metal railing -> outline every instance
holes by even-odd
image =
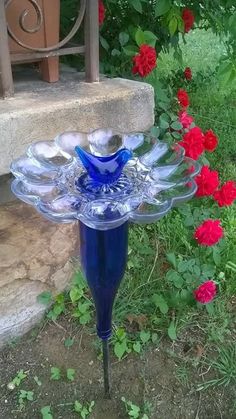
[[[19,0],[0,0],[0,95],[4,98],[13,96],[14,90],[12,71],[12,64],[24,61],[33,61],[51,57],[55,57],[63,55],[76,54],[85,54],[85,77],[87,82],[92,82],[99,81],[99,32],[98,9],[98,0],[80,0],[79,4],[78,13],[73,27],[69,33],[65,38],[53,46],[42,48],[35,48],[26,44],[18,38],[8,23],[6,17],[6,8],[14,1],[21,1]],[[30,29],[25,26],[25,18],[28,14],[28,10],[23,10],[19,18],[19,26],[24,32],[31,33],[35,33],[40,30],[43,23],[43,13],[40,5],[37,0],[28,0],[35,10],[37,21],[35,27]],[[72,46],[68,45],[79,29],[83,21],[85,29],[84,45],[80,45]],[[21,52],[11,53],[9,46],[9,36],[19,45],[27,50],[27,54]]]

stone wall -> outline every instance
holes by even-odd
[[[25,333],[43,314],[45,307],[37,303],[37,297],[42,291],[49,290],[55,294],[65,289],[69,282],[73,272],[73,267],[71,259],[78,247],[77,223],[58,225],[45,220],[30,206],[18,201],[14,201],[8,204],[0,205],[0,342],[15,336]]]

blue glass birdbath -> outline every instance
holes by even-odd
[[[25,155],[14,161],[10,167],[15,179],[12,184],[12,191],[21,200],[34,206],[38,212],[51,221],[58,223],[67,223],[79,221],[81,264],[96,306],[97,334],[103,342],[103,353],[105,393],[109,395],[109,372],[108,341],[112,332],[112,311],[114,300],[126,267],[128,243],[128,223],[151,223],[157,221],[169,212],[171,208],[193,198],[197,188],[194,178],[200,170],[198,162],[184,156],[184,149],[177,144],[170,146],[154,137],[151,133],[140,133],[122,134],[109,129],[99,129],[89,133],[67,132],[59,135],[52,141],[40,141],[30,146]]]

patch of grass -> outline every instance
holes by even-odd
[[[226,347],[218,348],[218,355],[217,359],[213,361],[209,360],[205,361],[207,365],[212,368],[217,375],[217,378],[206,381],[198,386],[198,390],[204,390],[209,387],[216,386],[227,386],[231,384],[235,385],[236,381],[236,348],[235,344],[230,345],[232,346]]]

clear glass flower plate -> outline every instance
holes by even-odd
[[[137,223],[149,223],[157,221],[166,214],[172,207],[192,198],[196,192],[196,186],[194,179],[200,169],[199,164],[195,161],[184,156],[184,149],[177,144],[170,147],[165,143],[155,138],[149,133],[138,133],[124,134],[107,129],[99,129],[87,134],[78,132],[66,132],[57,136],[54,141],[42,141],[31,145],[24,156],[15,160],[11,166],[11,170],[16,178],[12,184],[12,191],[21,200],[32,205],[46,218],[57,223],[67,223],[79,220],[93,228],[104,230],[117,227],[129,219]]]

